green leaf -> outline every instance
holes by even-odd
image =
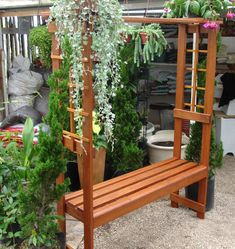
[[[185,7],[185,16],[188,16],[190,5],[190,0],[189,0],[184,3]]]
[[[9,203],[12,204],[13,202],[13,198],[11,196],[9,199]]]
[[[35,247],[37,245],[37,241],[36,237],[33,237],[32,242]]]
[[[207,10],[204,16],[205,19],[209,19],[213,17],[213,12],[211,10]]]
[[[200,4],[196,1],[192,1],[190,4],[189,8],[191,13],[198,15],[200,14]]]
[[[200,10],[201,16],[204,16],[206,11],[208,8],[208,6],[207,5],[203,5]]]
[[[34,131],[33,122],[31,118],[27,118],[27,119],[24,125],[23,131],[22,133],[23,137],[24,153],[24,166],[27,166],[28,160],[30,156],[33,149],[33,145]]]

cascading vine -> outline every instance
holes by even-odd
[[[87,42],[88,33],[84,33],[84,23],[93,23],[93,29],[88,31],[92,37],[92,46],[93,54],[92,56],[97,58],[99,62],[94,66],[93,75],[93,84],[95,95],[97,117],[103,126],[104,134],[108,142],[112,139],[113,129],[113,125],[115,117],[110,102],[110,97],[114,95],[117,88],[120,82],[119,67],[119,58],[118,47],[123,43],[120,33],[123,27],[122,8],[117,0],[94,0],[91,7],[87,7],[84,0],[78,1],[72,0],[56,0],[51,10],[51,20],[55,20],[58,31],[55,33],[61,46],[66,36],[68,38],[72,48],[71,63],[71,76],[76,86],[73,92],[73,101],[75,109],[76,132],[82,136],[82,123],[83,119],[81,115],[79,115],[81,109],[83,84],[83,65],[82,58],[83,44]]]

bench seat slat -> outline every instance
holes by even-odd
[[[131,177],[126,178],[122,179],[117,179],[119,178],[118,176],[116,180],[120,180],[112,184],[105,187],[100,188],[93,191],[93,200],[97,200],[96,199],[108,194],[113,194],[117,191],[121,189],[122,190],[127,187],[130,187],[132,184],[141,183],[145,180],[155,176],[159,174],[170,170],[171,169],[175,168],[185,163],[185,161],[183,160],[179,160],[170,163],[166,165],[162,165],[161,167],[155,167],[154,169],[152,166],[150,171],[147,167],[145,171],[140,172],[142,173],[136,174],[135,174]],[[82,204],[83,204],[83,196],[81,195],[74,198],[76,199],[70,200],[71,205],[78,206]]]
[[[161,167],[164,165],[166,165],[172,162],[181,161],[181,162],[185,162],[185,160],[178,160],[174,157],[169,159],[144,167],[131,172],[111,179],[95,185],[93,187],[93,192],[102,188],[106,188],[112,186],[112,185],[124,180],[130,178],[134,177],[138,175],[156,168],[157,167]],[[73,192],[66,194],[65,199],[65,201],[68,201],[74,198],[74,197],[78,197],[83,195],[83,191],[82,190],[78,192]]]
[[[152,185],[164,180],[172,176],[179,174],[179,173],[195,167],[197,165],[194,163],[189,163],[181,166],[175,167],[170,170],[161,172],[162,173],[156,174],[158,173],[152,175],[147,178],[144,178],[140,181],[134,182],[136,178],[132,178],[130,184],[129,183],[128,185],[129,181],[126,181],[124,186],[122,188],[118,188],[117,190],[113,192],[108,189],[108,190],[105,195],[101,195],[101,197],[94,200],[93,206],[96,208],[103,205],[116,200],[123,197],[134,193]],[[79,209],[83,209],[83,205],[79,204],[81,205],[77,205]]]

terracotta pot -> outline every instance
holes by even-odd
[[[128,35],[124,37],[124,42],[126,43],[130,43],[132,39],[132,35],[128,34]]]
[[[142,44],[145,44],[148,39],[148,35],[144,32],[140,32],[139,34],[140,34]]]
[[[100,150],[95,150],[95,156],[93,159],[93,185],[104,181],[105,160],[106,158],[106,150],[103,148],[98,149]],[[83,177],[82,157],[78,157],[78,166],[79,176],[81,188],[83,188]]]
[[[130,43],[132,39],[132,35],[130,34],[120,33],[120,35],[122,39],[125,43]]]

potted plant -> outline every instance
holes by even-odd
[[[215,129],[213,127],[211,135],[210,157],[209,161],[208,184],[207,199],[206,206],[206,210],[208,211],[213,208],[214,204],[214,198],[215,178],[216,170],[221,167],[222,167],[223,163],[223,150],[222,141],[218,146],[216,143],[215,133]],[[201,144],[202,130],[202,124],[198,122],[195,122],[195,123],[191,125],[190,136],[189,144],[187,145],[185,153],[185,159],[191,161],[200,163]],[[193,200],[197,201],[198,187],[198,183],[194,183],[196,184],[191,185],[186,188],[186,197]]]
[[[165,5],[164,13],[163,17],[172,18],[197,17],[202,17],[206,19],[212,20],[216,20],[217,19],[221,16],[222,12],[227,10],[227,7],[231,4],[229,1],[225,0],[211,1],[213,0],[198,0],[200,1],[192,0],[170,0],[165,2],[164,7]]]
[[[102,133],[102,129],[101,126],[102,126],[97,117],[97,115],[95,111],[93,111],[93,140],[94,152],[95,154],[93,158],[93,184],[101,183],[104,179],[105,164],[106,154],[107,145],[105,137]],[[82,165],[83,165],[82,161],[83,161],[82,155],[79,155],[77,163],[78,163],[78,167],[80,182],[81,188],[83,188],[83,169]]]
[[[140,64],[140,61],[143,56],[143,63],[147,63],[154,60],[155,55],[159,56],[160,57],[166,48],[167,44],[167,42],[164,36],[164,34],[159,24],[148,24],[150,25],[138,26],[127,26],[125,29],[125,33],[132,36],[132,40],[136,41],[135,42],[134,53],[134,64],[135,62],[139,68]],[[143,47],[142,49],[142,45],[143,43]]]

